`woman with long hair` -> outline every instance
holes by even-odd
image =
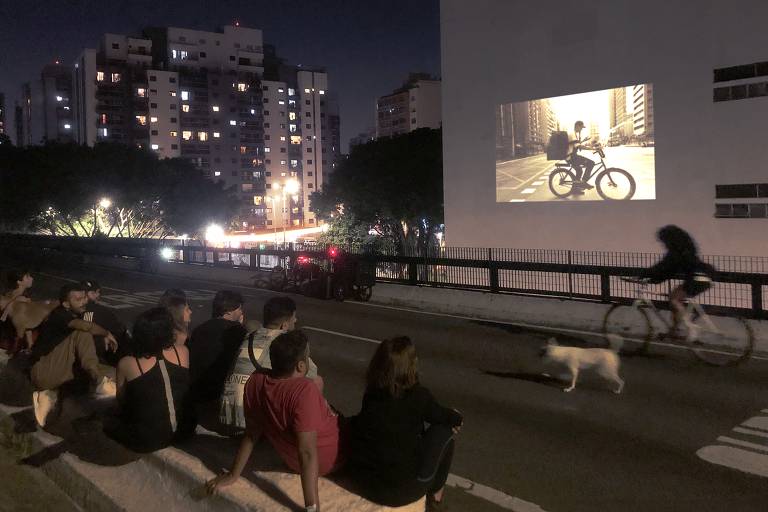
[[[427,389],[420,384],[418,372],[418,360],[413,342],[406,336],[385,340],[380,344],[369,365],[366,376],[366,388],[360,414],[351,420],[350,447],[350,466],[368,498],[380,504],[395,507],[414,502],[426,494],[428,509],[434,509],[441,502],[455,447],[453,437],[460,429],[463,423],[462,415],[456,410],[442,407]]]
[[[173,320],[175,346],[184,346],[189,335],[189,328],[191,321],[192,311],[186,299],[181,297],[169,297],[165,303],[165,308],[170,314]]]
[[[177,430],[178,420],[183,414],[184,400],[189,387],[189,354],[185,346],[176,346],[174,339],[174,321],[166,308],[156,307],[141,314],[134,323],[132,346],[134,353],[121,359],[117,367],[117,400],[120,413],[115,421],[105,426],[106,434],[136,452],[148,452],[160,449],[170,444]]]

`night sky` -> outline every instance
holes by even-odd
[[[103,32],[138,35],[145,26],[171,26],[213,31],[236,20],[243,26],[262,30],[265,43],[275,45],[279,56],[292,64],[325,66],[329,74],[330,88],[338,92],[342,126],[342,148],[345,152],[348,140],[374,124],[376,98],[400,86],[410,71],[440,74],[439,0],[187,0],[0,0],[0,92],[6,92],[6,108],[12,118],[14,101],[20,94],[21,84],[39,75],[42,66],[58,58],[71,65],[83,47],[96,48]],[[9,131],[13,131],[12,119],[7,119]]]

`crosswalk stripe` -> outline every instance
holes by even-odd
[[[765,432],[757,430],[749,429],[741,427],[736,427],[732,430],[739,433],[768,438],[768,432]]]
[[[717,441],[731,444],[748,448],[754,450],[768,452],[768,446],[763,445],[737,439],[726,436],[718,436]]]

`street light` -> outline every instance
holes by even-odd
[[[112,201],[109,198],[105,197],[101,199],[99,204],[101,207],[102,208],[106,209],[110,207],[112,205]]]

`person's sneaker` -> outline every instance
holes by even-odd
[[[41,391],[34,391],[32,397],[35,417],[37,422],[40,427],[44,427],[50,413],[55,407],[58,400],[58,390],[43,390]]]
[[[96,387],[95,392],[96,398],[107,398],[116,396],[116,385],[115,381],[105,375]]]

